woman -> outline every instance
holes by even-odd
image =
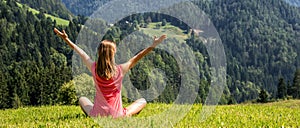
[[[80,48],[71,41],[65,31],[60,32],[58,29],[54,28],[54,32],[64,40],[74,51],[78,53],[84,63],[92,74],[94,80],[96,91],[96,95],[94,101],[94,105],[87,97],[79,97],[79,104],[86,115],[93,117],[102,116],[111,116],[115,118],[127,116],[131,116],[140,112],[146,105],[146,100],[142,98],[136,101],[127,107],[123,109],[121,95],[122,81],[123,77],[140,59],[146,55],[151,51],[166,38],[166,35],[163,35],[159,38],[154,37],[152,45],[145,49],[141,51],[124,64],[116,65],[115,62],[116,45],[114,42],[107,40],[102,41],[99,45],[98,50],[98,59],[96,63]]]

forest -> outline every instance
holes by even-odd
[[[73,15],[66,7],[63,3],[56,0],[15,0],[18,2],[22,3],[26,3],[29,7],[34,8],[40,11],[41,12],[53,15],[54,16],[61,17],[59,18],[68,19],[66,20],[72,19],[72,15]]]
[[[222,0],[212,1],[193,1],[197,6],[209,15],[221,38],[225,49],[227,61],[227,83],[219,104],[230,104],[251,101],[267,102],[278,99],[300,98],[300,29],[300,7],[292,6],[280,0],[247,0],[243,1],[233,0],[226,1]],[[76,104],[76,91],[73,82],[79,79],[84,84],[91,83],[86,74],[78,74],[74,78],[72,73],[81,67],[72,67],[72,61],[73,51],[52,32],[54,27],[67,30],[70,38],[75,41],[85,22],[88,16],[96,5],[92,8],[88,8],[94,1],[78,4],[71,9],[70,2],[63,0],[70,12],[64,7],[63,3],[55,0],[44,0],[39,2],[16,0],[0,1],[0,35],[1,39],[0,46],[0,55],[2,60],[0,64],[0,108],[16,108],[24,106],[32,106],[62,104]],[[157,23],[159,28],[169,24],[184,30],[188,37],[185,41],[194,51],[197,58],[201,78],[196,103],[203,103],[209,90],[211,77],[209,57],[202,41],[197,39],[194,34],[187,25],[183,24],[177,19],[166,15],[154,13],[146,13],[133,15],[122,20],[109,29],[104,38],[114,40],[120,43],[126,35],[144,28],[150,28],[150,23]],[[178,93],[180,78],[178,67],[173,56],[157,49],[145,58],[134,68],[129,76],[134,87],[143,90],[148,89],[151,83],[147,77],[150,71],[151,67],[163,69],[167,75],[166,87],[162,94],[151,102],[173,103]],[[44,12],[70,20],[70,24],[66,26],[57,25],[52,19],[45,17]],[[36,15],[24,8],[20,8],[16,2],[20,2],[41,11]],[[130,101],[128,94],[133,94],[132,90],[124,90],[124,101]],[[79,5],[87,8],[84,12],[80,12]],[[80,88],[92,94],[89,88]],[[58,3],[61,8],[56,8],[54,3]],[[125,21],[134,23],[128,26]],[[105,25],[102,20],[98,23]],[[179,40],[169,39],[175,42]],[[158,83],[163,80],[157,79]],[[91,46],[81,46],[87,48]],[[136,53],[127,53],[131,55]]]
[[[65,83],[66,83],[72,79],[72,72],[70,59],[73,53],[70,49],[58,40],[53,32],[53,27],[58,25],[49,18],[46,18],[44,14],[42,13],[35,15],[27,10],[24,10],[17,5],[16,1],[10,0],[0,2],[1,13],[0,17],[1,27],[0,37],[1,37],[0,51],[1,61],[1,73],[0,108],[15,108],[23,106],[54,104],[58,103],[62,96],[59,96],[58,93],[63,94],[61,87]],[[73,31],[76,30],[77,26],[71,22],[66,28],[69,32],[71,27]],[[72,37],[72,33],[70,33],[70,37]]]

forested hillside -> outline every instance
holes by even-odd
[[[0,108],[9,108],[30,105],[38,105],[55,104],[60,102],[62,97],[57,94],[62,93],[61,89],[64,83],[69,82],[72,78],[71,74],[70,59],[72,55],[72,51],[62,43],[58,39],[53,32],[54,26],[60,27],[52,19],[48,18],[42,13],[35,15],[33,13],[18,6],[16,2],[11,0],[9,0],[0,2],[0,39],[1,37],[0,46],[0,93]],[[69,26],[60,26],[66,28],[68,32],[71,28],[76,28],[73,22],[70,22]],[[71,38],[75,36],[70,33]]]
[[[252,97],[256,93],[251,86],[254,85],[267,90],[272,97],[275,98],[277,94],[277,90],[278,78],[283,77],[286,83],[289,83],[288,87],[291,87],[293,77],[295,71],[300,65],[300,13],[299,8],[292,6],[281,0],[246,0],[245,1],[233,0],[225,1],[221,0],[215,0],[210,4],[209,9],[203,5],[199,4],[210,16],[219,33],[223,42],[227,56],[228,68],[227,67],[228,77],[228,86],[232,95],[233,95],[238,102],[254,98]]]
[[[52,15],[55,16],[66,19],[68,20],[72,18],[72,13],[66,8],[65,4],[62,3],[61,0],[15,0],[17,1],[26,4],[30,7],[38,10],[44,13],[47,13]]]

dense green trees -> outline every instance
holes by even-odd
[[[259,98],[258,96],[257,102],[263,103],[267,103],[269,100],[269,96],[266,90],[265,89],[261,89],[260,93],[259,94]]]
[[[62,0],[15,0],[25,4],[26,4],[32,8],[36,9],[44,13],[46,13],[63,18],[68,20],[72,18],[72,14],[65,6],[61,1]]]
[[[287,97],[287,86],[283,78],[280,78],[279,81],[277,91],[278,89],[277,94],[277,98],[282,99],[283,99]]]
[[[300,97],[300,69],[299,69],[295,72],[293,80],[293,84],[292,84],[290,92],[292,94],[289,94],[295,98],[299,99]]]
[[[299,54],[300,56],[299,44],[297,40],[299,36],[299,31],[297,27],[300,21],[300,14],[299,9],[284,2],[279,0],[270,1],[266,0],[249,0],[243,1],[233,0],[229,1],[215,0],[209,4],[201,2],[196,2],[205,12],[209,14],[220,35],[226,51],[228,66],[228,79],[232,82],[228,84],[230,91],[234,95],[236,95],[234,90],[240,90],[239,87],[234,87],[235,80],[245,82],[249,81],[255,84],[256,87],[262,87],[270,94],[271,98],[276,98],[277,94],[277,90],[278,78],[282,76],[285,80],[292,81],[293,73],[299,65]]]
[[[0,19],[1,24],[0,26],[1,40],[0,45],[1,49],[0,52],[1,60],[0,64],[1,80],[1,89],[0,108],[8,108],[15,107],[13,108],[29,105],[37,105],[56,104],[62,96],[59,96],[60,92],[67,90],[61,86],[72,79],[70,63],[68,63],[70,49],[67,47],[61,47],[65,45],[56,37],[52,31],[56,24],[51,19],[47,18],[42,14],[34,15],[28,11],[18,7],[14,1],[9,0],[5,2],[1,0],[0,7],[1,12]]]
[[[300,92],[299,89],[300,91],[300,69],[297,69],[294,74],[293,80],[290,86],[290,82],[289,81],[287,85],[286,86],[285,80],[282,78],[279,79],[278,85],[278,89],[277,98],[281,99],[288,98],[292,98],[290,97],[298,99],[300,98],[299,96]]]

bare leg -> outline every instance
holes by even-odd
[[[89,114],[94,105],[93,104],[87,97],[80,97],[79,100],[79,104],[84,113],[88,116],[89,116]]]
[[[144,98],[143,98],[136,100],[136,101],[127,107],[126,106],[127,111],[126,112],[126,116],[130,116],[134,115],[138,113],[146,106],[147,102]]]

